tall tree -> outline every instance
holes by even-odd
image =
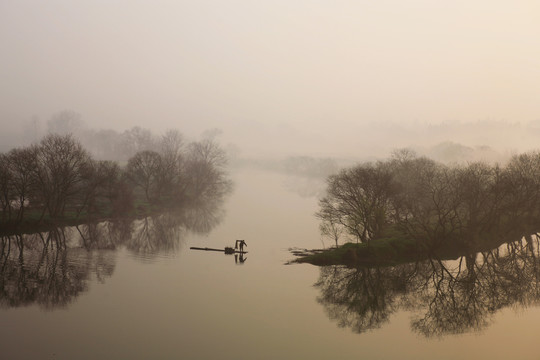
[[[34,184],[33,181],[32,174],[36,167],[36,155],[37,157],[36,147],[28,147],[26,148],[20,148],[11,150],[8,154],[8,168],[11,175],[11,179],[13,191],[13,198],[16,203],[16,207],[18,211],[17,220],[23,220],[25,209],[30,200],[32,188]]]
[[[37,149],[37,164],[34,172],[35,182],[38,189],[43,198],[45,207],[51,217],[57,217],[63,215],[67,205],[74,199],[80,184],[83,182],[85,169],[89,166],[90,156],[76,140],[70,135],[63,135],[52,134],[45,137],[40,143]]]
[[[9,161],[8,156],[4,154],[0,154],[0,207],[2,216],[1,217],[2,220],[7,220],[11,219],[11,208],[10,203],[12,196],[12,181],[11,174],[9,170]]]
[[[159,174],[162,161],[160,154],[154,151],[147,150],[136,153],[133,157],[129,159],[126,169],[126,174],[131,181],[142,189],[148,201],[152,201],[158,199],[160,190],[158,186]]]
[[[389,221],[389,217],[392,210],[390,200],[396,190],[392,178],[392,174],[381,164],[374,165],[366,164],[343,170],[337,175],[330,176],[328,180],[327,195],[320,202],[320,210],[316,216],[333,225],[338,224],[346,229],[348,233],[361,242],[369,243],[370,239],[381,235]]]
[[[205,139],[201,141],[192,143],[188,147],[185,171],[187,175],[187,191],[190,197],[194,199],[204,199],[226,193],[230,190],[232,185],[227,178],[225,168],[227,161],[226,154],[216,142],[210,139]]]

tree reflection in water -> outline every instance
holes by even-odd
[[[321,268],[319,279],[315,285],[321,290],[318,300],[325,308],[329,317],[337,322],[340,327],[348,327],[358,333],[377,328],[387,322],[392,314],[398,310],[412,310],[411,329],[426,337],[449,335],[482,330],[490,324],[493,314],[505,307],[526,307],[540,304],[540,281],[539,239],[536,235],[517,242],[505,244],[495,249],[465,256],[456,260],[446,261],[431,259],[416,263],[399,265],[392,267],[368,268],[348,268],[340,266],[330,266]]]
[[[223,214],[221,205],[217,203],[211,203],[198,206],[184,209],[174,212],[167,212],[135,221],[129,224],[111,224],[118,239],[125,247],[134,253],[148,259],[158,255],[177,252],[182,244],[182,240],[188,232],[190,233],[205,234],[211,231],[221,220]]]
[[[172,253],[178,251],[187,232],[207,233],[220,222],[222,213],[221,201],[214,201],[201,206],[176,210],[172,212],[165,212],[139,220],[119,219],[114,221],[59,228],[39,233],[0,236],[0,307],[7,308],[32,305],[36,304],[45,309],[50,310],[68,306],[79,295],[87,290],[90,278],[94,276],[98,281],[103,282],[114,273],[116,261],[116,249],[125,248],[143,258],[148,259],[163,253]]]
[[[86,257],[75,249],[67,248],[66,232],[62,229],[56,229],[46,233],[27,235],[4,236],[0,238],[0,307],[14,307],[30,305],[35,303],[46,309],[50,309],[67,306],[76,295],[86,290],[90,269],[94,267],[99,268],[99,276],[104,276],[113,272],[114,264],[108,263],[105,258],[104,265],[97,267],[95,258],[88,253]]]

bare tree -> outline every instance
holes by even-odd
[[[225,153],[217,143],[210,139],[206,139],[199,142],[194,142],[189,145],[185,163],[186,185],[188,195],[193,199],[203,200],[209,198],[223,195],[230,191],[232,187],[232,183],[228,180],[225,168],[227,162],[227,158]]]
[[[339,225],[345,228],[347,232],[361,242],[369,243],[370,239],[380,236],[388,224],[392,209],[390,200],[396,190],[392,178],[392,174],[381,164],[374,165],[366,164],[343,170],[337,175],[330,176],[328,182],[327,195],[319,201],[321,210],[316,215],[321,219],[335,225]]]
[[[332,221],[332,219],[322,219],[322,220],[319,226],[319,229],[322,235],[327,237],[333,240],[335,243],[336,249],[338,246],[338,242],[343,232],[343,227],[339,225],[339,224]]]
[[[9,152],[7,157],[8,165],[8,169],[11,175],[11,180],[13,191],[13,198],[16,204],[15,206],[18,210],[17,220],[21,221],[24,216],[25,209],[30,200],[33,183],[32,174],[36,167],[36,159],[37,153],[35,147],[28,147],[26,148],[14,149]]]
[[[407,159],[394,160],[389,163],[395,181],[399,190],[392,199],[394,210],[393,222],[398,229],[421,243],[428,245],[443,241],[458,227],[455,220],[456,214],[456,204],[454,172],[426,158],[405,158]]]
[[[2,214],[1,219],[5,221],[11,219],[11,208],[10,203],[12,196],[12,179],[11,174],[9,170],[9,161],[8,156],[4,154],[0,154],[0,205]]]
[[[178,130],[168,130],[162,138],[160,144],[160,151],[161,159],[158,180],[159,186],[165,194],[177,200],[181,199],[184,194],[186,185],[184,177],[185,177],[184,171],[185,161],[184,148],[185,146],[183,137]]]
[[[451,243],[455,245],[475,248],[492,238],[513,234],[516,226],[525,229],[523,236],[537,232],[537,220],[540,216],[540,153],[532,153],[515,156],[505,168],[481,163],[471,163],[465,166],[446,166],[426,158],[416,156],[405,149],[394,154],[391,160],[374,164],[365,164],[346,169],[328,178],[327,195],[320,200],[320,209],[317,215],[322,221],[321,230],[328,234],[332,226],[339,226],[359,241],[366,242],[382,236],[385,229],[391,228],[431,248]]]
[[[14,149],[8,155],[0,154],[0,213],[2,221],[10,220],[15,213],[17,220],[23,220],[28,203],[34,209],[41,210],[40,221],[47,215],[52,219],[65,217],[67,211],[71,212],[68,217],[97,214],[109,210],[115,214],[123,214],[132,207],[134,200],[134,186],[141,189],[140,196],[151,202],[158,201],[169,205],[183,203],[188,199],[193,202],[211,202],[227,193],[231,188],[231,183],[226,174],[225,167],[227,159],[224,152],[217,143],[209,139],[185,145],[182,135],[177,130],[171,130],[166,133],[158,144],[150,132],[139,128],[135,128],[126,133],[134,139],[137,147],[152,146],[161,151],[146,150],[138,152],[130,158],[124,172],[117,164],[110,161],[95,161],[83,147],[72,135],[49,134],[38,144],[26,148]],[[73,117],[69,114],[64,114],[56,119],[69,121]]]
[[[86,210],[89,215],[98,212],[98,202],[109,201],[112,205],[112,199],[119,194],[114,193],[118,190],[118,185],[120,181],[120,169],[117,163],[109,161],[96,161],[90,160],[82,170],[82,180],[79,186],[78,194],[77,215],[79,215]]]
[[[526,223],[535,223],[535,221],[540,215],[540,155],[539,151],[515,156],[511,159],[506,168],[504,173],[506,182],[505,191],[509,193],[506,209],[507,215],[511,217],[513,222]]]
[[[83,174],[88,165],[91,157],[71,135],[62,136],[54,134],[47,136],[41,141],[37,150],[37,162],[34,174],[35,182],[40,194],[43,198],[44,206],[52,218],[63,215],[67,205],[75,198],[80,185],[84,179]]]
[[[148,201],[155,200],[159,197],[159,186],[158,188],[159,175],[162,159],[159,153],[147,150],[136,153],[133,157],[129,159],[126,171],[128,178],[136,185],[142,188]]]

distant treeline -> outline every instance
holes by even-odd
[[[103,160],[126,161],[140,151],[147,150],[159,151],[162,136],[158,135],[147,128],[137,126],[121,131],[110,129],[98,129],[90,127],[83,119],[81,114],[70,110],[64,110],[53,115],[46,121],[34,119],[23,124],[21,133],[13,132],[0,134],[0,151],[8,151],[13,147],[35,143],[48,134],[71,135],[96,159]],[[211,138],[219,134],[220,130],[215,129],[206,131],[203,135],[207,138]]]
[[[148,149],[141,143],[134,143],[138,150],[128,159],[127,164],[95,159],[72,135],[48,134],[37,144],[14,149],[0,155],[0,224],[15,224],[23,222],[37,222],[90,217],[127,214],[138,208],[150,208],[160,206],[170,206],[213,198],[227,193],[232,185],[225,171],[227,159],[224,152],[216,142],[210,139],[185,144],[181,133],[171,129],[159,138],[154,138]]]
[[[500,238],[533,234],[540,230],[540,153],[536,152],[517,155],[511,158],[505,166],[494,165],[478,162],[460,166],[447,166],[405,150],[395,152],[391,159],[374,163],[366,163],[347,168],[328,178],[327,194],[320,201],[320,209],[317,215],[321,220],[321,231],[336,241],[342,236],[364,243],[382,237],[403,236],[431,246],[451,243],[468,246],[478,244],[490,238]]]

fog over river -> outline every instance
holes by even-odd
[[[494,281],[500,285],[490,285],[489,272],[477,272],[482,289],[497,288],[502,298],[477,298],[481,295],[463,288],[465,282],[438,275],[441,268],[425,264],[411,264],[393,268],[358,270],[336,267],[321,268],[305,264],[285,265],[292,257],[289,247],[323,247],[316,219],[317,199],[291,191],[293,184],[305,184],[305,178],[252,169],[240,169],[234,174],[235,191],[224,203],[224,212],[205,210],[206,215],[218,215],[200,228],[187,213],[136,221],[129,229],[130,237],[121,238],[119,228],[101,223],[101,237],[88,235],[88,228],[66,229],[67,243],[64,249],[52,237],[45,251],[41,239],[26,242],[21,254],[16,237],[2,239],[0,314],[3,323],[0,342],[4,357],[11,359],[179,358],[202,359],[394,358],[418,359],[445,358],[536,358],[535,333],[540,316],[536,262],[524,248],[516,245],[513,256],[521,259],[513,264],[501,256],[496,273],[505,272]],[[233,245],[236,239],[245,239],[248,252],[242,260],[222,253],[190,250],[190,246],[220,248]],[[439,297],[426,285],[430,278],[440,279]],[[447,269],[455,275],[459,261],[445,262]],[[456,316],[445,319],[446,329],[436,322],[444,318],[445,311]],[[515,276],[513,287],[502,287],[511,276]],[[467,274],[464,259],[460,275]]]
[[[540,66],[540,1],[458,1],[202,0],[64,1],[0,0],[0,359],[538,359],[540,257],[536,223],[540,213]],[[355,260],[373,249],[363,245],[377,239],[396,266],[358,267],[289,264],[301,251],[344,245],[347,235],[354,244],[338,249]],[[447,261],[425,257],[417,262],[417,251],[391,252],[406,243],[415,247],[439,243],[470,246]],[[244,239],[247,253],[224,254],[190,247],[225,249]],[[320,225],[326,234],[347,229],[339,241],[321,236]],[[493,249],[474,247],[495,241],[501,247]]]

